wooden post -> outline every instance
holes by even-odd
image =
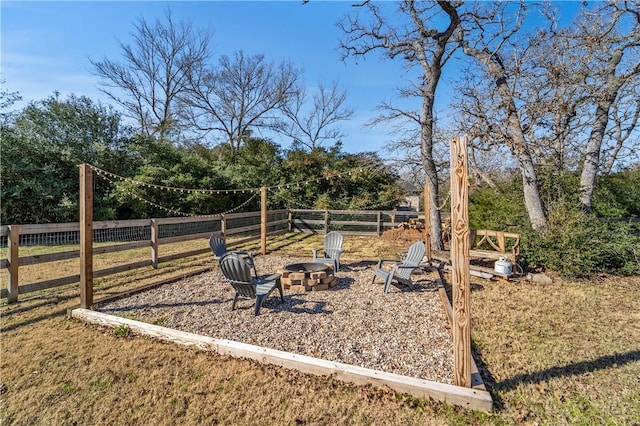
[[[427,259],[432,260],[431,251],[431,224],[430,209],[431,211],[430,190],[428,184],[425,184],[424,187],[423,198],[424,196],[424,214],[425,218],[424,229],[424,235],[423,237],[425,242]]]
[[[92,251],[93,241],[93,225],[92,221],[93,209],[93,175],[91,166],[83,162],[80,166],[79,174],[80,184],[80,198],[79,203],[80,225],[80,288],[81,308],[90,309],[93,302],[93,255]]]
[[[329,211],[327,210],[325,210],[324,225],[324,233],[325,235],[328,233],[329,219]]]
[[[156,219],[151,219],[151,257],[152,267],[156,269],[158,268],[159,246],[158,240],[159,238],[159,226]]]
[[[221,216],[221,236],[226,239],[226,234],[227,226],[226,217],[223,213]]]
[[[261,189],[261,254],[266,256],[267,250],[267,188],[263,186]]]
[[[9,225],[8,228],[9,231],[8,238],[8,296],[7,303],[13,303],[18,301],[19,287],[18,275],[19,265],[19,226],[15,225]]]
[[[471,347],[470,324],[470,280],[469,255],[468,191],[467,162],[467,137],[458,137],[451,141],[450,155],[451,173],[451,247],[453,314],[454,375],[454,385],[471,388]]]
[[[292,232],[293,227],[292,218],[292,213],[290,209],[288,212],[288,232]]]
[[[380,236],[381,234],[382,227],[381,224],[381,211],[378,211],[377,214],[377,235]]]

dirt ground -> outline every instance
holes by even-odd
[[[329,377],[309,376],[287,369],[201,352],[130,335],[119,330],[104,329],[67,319],[65,311],[78,303],[78,285],[24,296],[18,304],[1,305],[0,418],[1,425],[90,425],[147,424],[160,425],[243,424],[296,425],[373,424],[380,425],[437,424],[640,424],[640,311],[636,305],[640,291],[640,278],[601,277],[589,282],[565,282],[555,277],[552,284],[472,279],[472,339],[477,362],[496,404],[493,413],[480,413],[400,395],[385,389],[353,386]],[[103,282],[96,291],[103,296],[165,277],[157,274],[182,273],[211,263],[205,255],[164,271],[144,271]],[[345,246],[350,249],[344,260],[369,258],[406,248],[406,241],[391,249],[389,240],[345,237]],[[319,240],[307,237],[302,241],[270,241],[281,252],[309,252]]]

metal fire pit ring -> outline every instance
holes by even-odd
[[[289,272],[298,272],[307,274],[313,272],[325,272],[329,270],[329,268],[327,265],[320,263],[297,263],[293,264],[287,265],[283,268]]]

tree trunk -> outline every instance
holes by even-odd
[[[583,210],[589,212],[592,207],[592,200],[595,187],[595,180],[597,175],[600,156],[601,146],[608,121],[608,105],[605,106],[603,103],[599,103],[596,110],[596,115],[593,127],[587,145],[580,182],[580,203]]]
[[[609,92],[598,102],[593,127],[587,145],[580,182],[580,203],[583,211],[591,211],[593,195],[595,187],[595,182],[598,171],[602,143],[604,139],[609,118],[609,111],[614,103],[623,80],[618,78],[614,75],[615,71],[615,66],[620,62],[616,56],[617,61],[612,61],[608,67],[607,82],[606,87],[610,88]]]
[[[525,205],[532,228],[538,230],[545,228],[547,223],[539,190],[533,159],[528,149],[518,112],[511,90],[508,86],[506,72],[497,53],[493,53],[488,50],[479,50],[466,45],[462,47],[466,54],[476,59],[485,66],[487,71],[494,81],[502,102],[502,107],[506,116],[508,132],[511,138],[510,147],[518,160],[523,180],[523,188]]]
[[[433,250],[444,250],[444,245],[442,237],[442,227],[440,210],[438,209],[439,189],[438,175],[436,166],[433,155],[433,107],[435,95],[435,91],[438,78],[433,78],[425,81],[423,88],[421,119],[421,151],[423,167],[427,176],[427,182],[431,195],[431,202],[429,208],[431,227],[431,246]]]

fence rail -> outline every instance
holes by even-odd
[[[261,212],[246,212],[204,217],[180,217],[109,221],[98,221],[93,223],[94,244],[93,255],[99,255],[137,249],[150,248],[150,258],[113,266],[94,271],[94,277],[102,277],[143,267],[159,268],[157,264],[199,255],[209,252],[207,247],[160,256],[160,246],[180,242],[207,239],[215,231],[227,237],[233,237],[233,246],[256,240],[261,236]],[[70,223],[7,225],[0,226],[0,247],[6,247],[6,258],[0,260],[0,269],[7,269],[7,280],[3,280],[3,287],[0,291],[0,298],[7,298],[9,302],[17,301],[18,295],[79,282],[79,275],[75,274],[18,285],[20,267],[78,259],[80,250],[76,248],[19,256],[19,247],[50,247],[79,246],[79,223]],[[338,231],[346,235],[379,235],[412,217],[425,218],[419,212],[330,210],[284,209],[267,212],[266,235],[271,236],[286,232],[323,233]],[[614,222],[640,223],[640,218],[611,218],[603,221]]]
[[[94,278],[102,277],[143,267],[158,268],[159,263],[200,255],[209,251],[208,247],[161,256],[160,246],[180,242],[207,239],[214,231],[233,239],[233,244],[237,245],[256,240],[261,234],[261,212],[227,214],[208,217],[183,217],[106,221],[93,222],[93,255],[99,255],[137,249],[150,248],[150,259],[138,260],[94,271]],[[0,259],[0,269],[7,269],[7,282],[0,291],[0,297],[12,302],[17,301],[18,295],[79,282],[79,275],[57,276],[51,279],[19,284],[20,267],[30,266],[75,259],[79,259],[80,223],[68,223],[12,225],[0,226],[0,247],[7,247],[6,259]],[[325,233],[335,229],[345,234],[370,235],[379,235],[407,216],[410,212],[383,211],[303,210],[284,210],[267,211],[266,235],[270,236],[285,232]],[[19,247],[32,247],[45,250],[49,247],[63,248],[69,246],[67,250],[48,252],[19,256]]]

